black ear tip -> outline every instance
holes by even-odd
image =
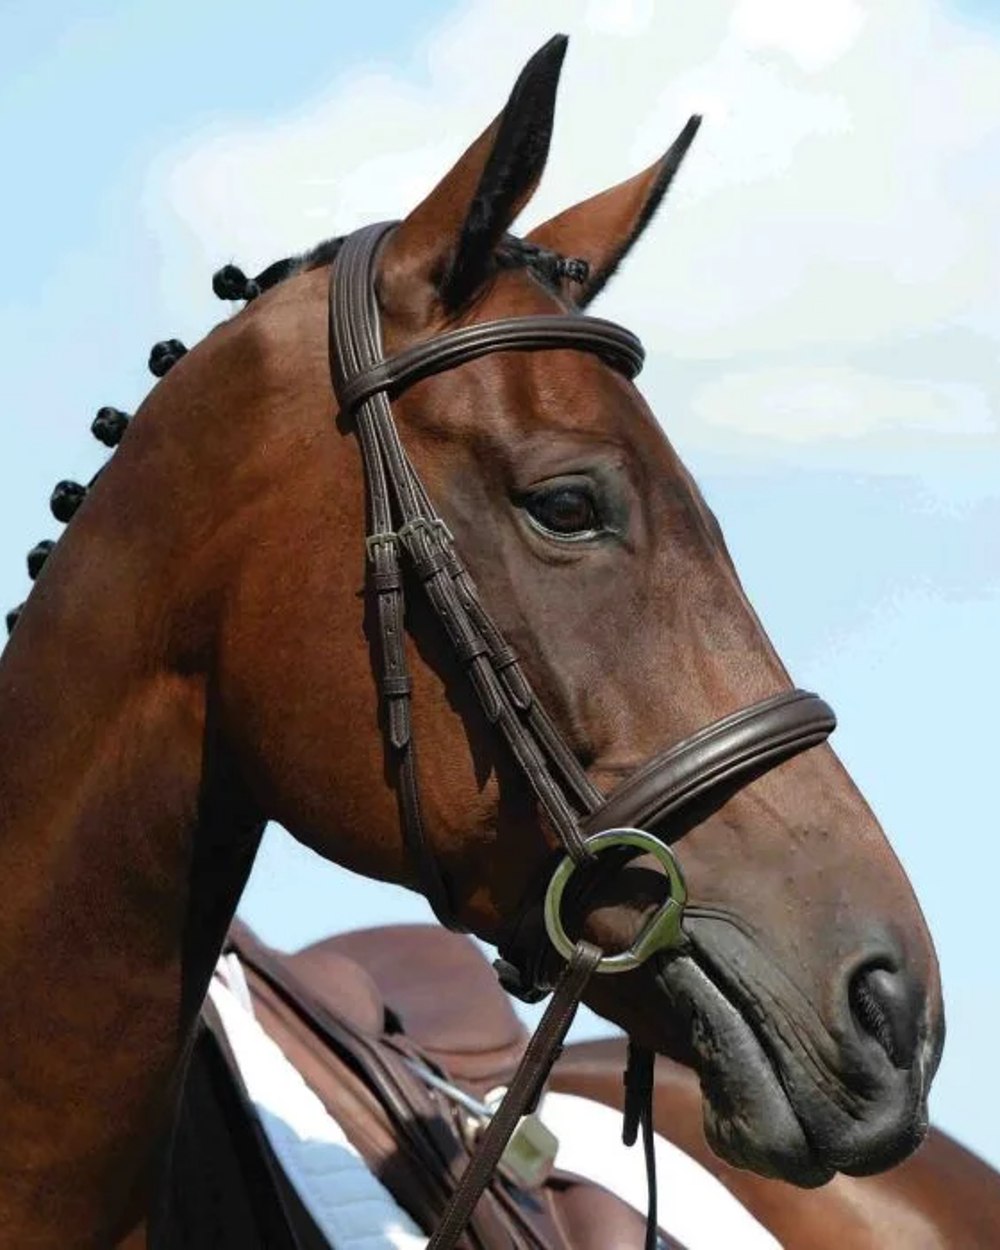
[[[560,60],[564,57],[568,46],[569,36],[563,33],[558,33],[550,38],[540,51],[554,57],[558,56]]]
[[[674,146],[680,149],[685,152],[696,136],[701,126],[703,119],[702,114],[692,114],[682,129],[676,141]]]
[[[8,635],[12,633],[14,628],[21,613],[24,605],[22,604],[6,612],[6,624]]]
[[[568,46],[569,37],[564,34],[557,34],[538,49],[529,60],[522,71],[522,77],[534,76],[537,72],[546,77],[554,77],[558,79]]]
[[[511,95],[513,99],[526,89],[534,92],[544,88],[554,96],[568,44],[568,36],[559,34],[552,37],[530,57],[520,72]]]
[[[663,192],[666,189],[692,144],[700,128],[703,119],[701,114],[692,114],[680,132],[662,158],[660,177],[663,181]]]

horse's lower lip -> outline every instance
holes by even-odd
[[[831,1179],[835,1171],[815,1152],[760,1038],[740,1012],[699,965],[687,955],[662,957],[654,976],[674,1007],[688,1016],[691,1044],[705,1099],[705,1134],[716,1153],[730,1164],[805,1186],[817,1186]]]

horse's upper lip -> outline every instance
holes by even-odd
[[[734,1165],[810,1187],[830,1180],[834,1171],[816,1152],[781,1081],[779,1069],[765,1045],[740,1009],[690,953],[661,956],[654,974],[658,984],[689,1021],[691,1047],[705,1099],[705,1133],[715,1152]]]
[[[738,966],[731,969],[701,934],[675,955],[664,954],[653,974],[675,1008],[688,1018],[692,1049],[706,1099],[706,1133],[718,1153],[738,1165],[806,1185],[824,1183],[836,1170],[864,1174],[893,1165],[912,1151],[926,1130],[926,1064],[912,1073],[896,1071],[880,1051],[881,1064],[869,1067],[870,1053],[830,1036],[807,996],[776,967],[741,925],[734,921],[744,951],[730,951]],[[761,998],[751,992],[760,979]],[[686,926],[691,939],[693,915]]]

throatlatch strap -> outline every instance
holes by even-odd
[[[428,1244],[427,1250],[453,1250],[482,1194],[488,1185],[506,1146],[523,1116],[533,1108],[556,1060],[587,985],[602,956],[599,948],[581,940],[576,946],[561,976],[541,1021],[531,1039],[503,1100],[481,1136],[472,1158]]]

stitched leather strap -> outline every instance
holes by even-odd
[[[488,353],[511,350],[573,349],[587,351],[598,355],[629,378],[634,378],[641,370],[645,355],[641,342],[629,331],[607,320],[579,315],[546,314],[488,321],[461,328],[416,344],[346,380],[338,392],[342,410],[349,412],[366,399],[378,392],[396,393],[421,378],[456,367]]]
[[[398,756],[400,803],[404,836],[423,889],[442,923],[457,927],[440,869],[426,842],[419,802],[402,623],[404,589],[398,560],[406,555],[467,672],[488,720],[499,728],[567,851],[581,862],[589,857],[579,830],[579,816],[600,804],[601,797],[537,701],[516,657],[481,603],[476,589],[399,438],[385,391],[391,379],[408,381],[507,345],[521,349],[576,345],[612,358],[630,374],[640,367],[643,351],[634,336],[608,322],[579,317],[516,319],[446,334],[388,360],[383,358],[373,276],[379,244],[390,226],[384,224],[360,230],[345,241],[331,272],[330,305],[331,372],[341,407],[353,406],[365,467],[371,529],[366,543],[374,566],[372,582],[377,596],[383,695],[387,708],[390,742]]]
[[[657,756],[627,778],[583,824],[587,834],[610,828],[651,828],[711,790],[723,795],[726,785],[743,781],[825,740],[836,726],[836,717],[829,705],[816,694],[796,689],[752,705],[715,722]]]
[[[381,654],[381,688],[396,773],[401,824],[409,855],[417,870],[422,890],[440,921],[454,928],[453,908],[437,861],[427,845],[420,804],[410,706],[411,688],[405,645],[403,586],[400,543],[395,533],[392,476],[399,471],[398,454],[393,458],[385,445],[385,424],[392,425],[387,400],[379,394],[359,407],[356,424],[365,470],[370,531],[366,549],[371,563]],[[368,292],[368,268],[356,250],[335,267],[340,280],[330,288],[330,348],[334,378],[341,380],[363,371],[382,359],[379,324],[373,293]]]
[[[482,1194],[488,1185],[503,1152],[522,1116],[532,1109],[551,1070],[562,1049],[562,1045],[590,978],[600,960],[602,952],[590,943],[579,942],[567,964],[542,1019],[533,1035],[503,1100],[481,1136],[471,1160],[428,1244],[427,1250],[453,1250]]]

